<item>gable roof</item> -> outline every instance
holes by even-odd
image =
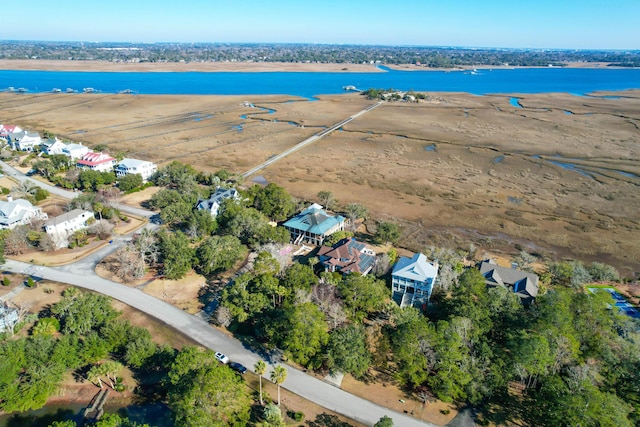
[[[207,199],[199,199],[196,206],[197,209],[206,209],[212,211],[217,211],[217,207],[219,207],[224,199],[231,198],[237,199],[239,196],[239,194],[235,188],[217,188],[213,194]]]
[[[322,235],[324,234],[336,226],[344,222],[345,218],[339,215],[333,216],[322,209],[321,205],[313,204],[300,213],[288,220],[283,225],[286,227],[311,233],[317,235]]]
[[[513,291],[523,298],[533,297],[537,296],[538,290],[538,276],[534,273],[527,272],[511,268],[504,267],[494,264],[489,261],[483,261],[480,265],[480,272],[485,278],[488,284],[507,286],[513,288]]]
[[[65,145],[66,151],[77,150],[89,150],[89,148],[80,143],[69,143]]]
[[[0,224],[11,227],[14,224],[19,223],[26,219],[27,215],[30,214],[29,219],[40,210],[33,206],[30,202],[24,199],[17,199],[12,201],[0,201]]]
[[[105,153],[99,152],[100,153],[90,152],[83,155],[81,159],[76,162],[81,165],[91,166],[95,166],[101,164],[114,162],[117,160]]]
[[[13,201],[0,201],[0,215],[9,218],[13,217],[26,210],[32,210],[33,206],[30,202],[24,199],[17,199]]]
[[[0,130],[5,131],[8,133],[14,133],[17,127],[20,131],[20,128],[15,125],[0,125]]]
[[[74,209],[70,211],[48,220],[44,224],[45,227],[50,226],[55,226],[74,219],[83,215],[84,214],[88,214],[89,217],[93,217],[93,213],[82,209]]]
[[[128,169],[130,168],[135,169],[145,165],[153,165],[153,163],[148,161],[135,159],[131,158],[125,158],[118,163],[118,167],[122,167]]]
[[[437,276],[438,270],[437,262],[436,264],[428,262],[426,256],[421,253],[417,253],[411,258],[405,257],[401,257],[396,264],[392,272],[392,276],[400,277],[419,282],[426,282],[430,279],[434,281]]]

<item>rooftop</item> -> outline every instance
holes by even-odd
[[[421,253],[417,253],[411,258],[405,257],[401,257],[393,268],[392,276],[396,276],[420,282],[425,282],[429,279],[433,279],[437,276],[438,270],[437,262],[435,264],[428,262],[425,255]]]
[[[320,205],[313,204],[300,213],[288,220],[283,225],[286,227],[307,232],[318,235],[323,235],[337,225],[344,222],[345,218],[339,215],[332,215],[326,212]]]

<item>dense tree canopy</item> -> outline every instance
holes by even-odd
[[[207,238],[198,248],[196,252],[196,258],[200,271],[206,275],[228,270],[238,261],[247,256],[247,248],[234,236],[229,235],[225,236],[219,236],[215,235]]]
[[[331,332],[327,349],[327,366],[340,372],[349,373],[357,377],[361,377],[365,374],[369,367],[371,362],[371,355],[367,347],[365,329],[359,325],[348,324]]]
[[[173,280],[183,278],[192,268],[192,264],[194,252],[189,239],[184,233],[178,231],[171,233],[164,232],[159,234],[159,248],[163,265],[163,273],[169,279]]]
[[[143,180],[142,175],[135,173],[137,174],[128,174],[118,178],[118,188],[124,192],[128,192],[140,187],[143,185]]]
[[[282,221],[290,217],[295,211],[297,205],[292,196],[283,188],[273,183],[263,186],[255,185],[247,191],[248,196],[253,198],[252,206],[269,218],[275,221]]]
[[[352,273],[345,276],[337,286],[346,308],[352,319],[360,320],[369,313],[379,310],[389,298],[389,293],[383,281],[377,279],[371,275],[363,276],[357,273]]]
[[[225,365],[219,363],[210,351],[203,351],[193,347],[185,347],[177,356],[170,370],[169,375],[171,386],[169,392],[169,404],[174,414],[176,425],[185,426],[246,426],[249,419],[250,399],[247,389],[243,383],[241,378]]]

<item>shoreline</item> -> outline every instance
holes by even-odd
[[[379,65],[395,71],[426,71],[457,72],[469,70],[547,68],[542,66],[510,66],[506,65],[494,66],[485,65],[469,66],[463,66],[452,68],[431,68],[423,65],[407,64],[358,64],[259,62],[146,62],[131,63],[102,61],[73,60],[1,59],[0,64],[0,70],[41,71],[105,72],[312,72],[325,73],[329,72],[342,73],[374,73],[387,72],[379,67]],[[626,69],[626,67],[613,67],[608,63],[573,62],[560,66],[548,68],[581,68],[604,69]]]
[[[459,66],[452,68],[431,68],[425,65],[407,64],[401,64],[383,65],[387,68],[398,71],[433,71],[456,72],[460,72],[476,70],[506,70],[529,69],[544,69],[548,68],[567,69],[567,68],[574,69],[634,69],[637,67],[628,67],[612,66],[611,63],[603,62],[569,62],[562,65],[554,66],[529,66],[499,65],[495,66],[489,65],[469,65]]]
[[[144,62],[132,63],[101,61],[71,60],[12,60],[2,59],[0,63],[0,70],[41,71],[103,72],[251,72],[314,72],[323,73],[330,72],[353,73],[376,73],[385,71],[372,64],[304,63],[250,62]]]

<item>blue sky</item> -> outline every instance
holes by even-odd
[[[640,49],[640,0],[516,0],[506,1],[484,0],[318,0],[314,1],[294,0],[259,1],[255,0],[125,0],[22,0],[3,2],[4,23],[0,32],[0,39],[13,40],[119,41],[142,42],[279,42],[445,46],[604,49]]]

